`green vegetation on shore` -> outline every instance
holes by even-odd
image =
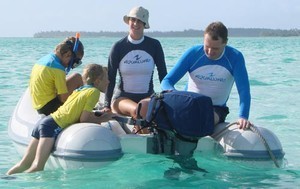
[[[269,29],[249,28],[229,28],[228,31],[230,37],[281,37],[300,36],[300,30],[298,29],[283,30],[277,29]],[[145,35],[153,37],[198,37],[203,35],[203,30],[199,30],[189,29],[190,30],[178,31],[168,31],[164,32],[160,31],[145,32]],[[79,31],[83,37],[121,37],[127,35],[127,32],[119,31],[115,32],[107,31],[91,32],[83,31]],[[75,31],[44,31],[33,34],[35,38],[45,38],[62,37],[74,35]]]

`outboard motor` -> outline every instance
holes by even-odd
[[[181,167],[189,169],[203,170],[196,166],[196,162],[192,157],[197,146],[198,140],[202,137],[208,136],[212,134],[214,130],[214,117],[212,101],[209,97],[196,93],[185,91],[164,91],[160,93],[154,93],[151,97],[147,110],[146,119],[128,120],[127,118],[117,117],[115,119],[120,122],[135,125],[140,125],[142,129],[148,128],[153,135],[151,144],[152,150],[146,152],[148,153],[169,155],[171,159],[178,163]]]
[[[145,127],[150,128],[154,134],[153,141],[153,153],[170,155],[175,162],[179,163],[181,167],[191,169],[201,169],[196,166],[196,162],[192,157],[195,149],[196,149],[198,141],[201,137],[207,136],[212,134],[214,130],[214,118],[212,102],[209,97],[196,93],[184,91],[171,91],[167,92],[166,91],[159,93],[152,94],[148,108]]]

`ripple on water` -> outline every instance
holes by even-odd
[[[256,119],[274,120],[278,120],[285,119],[289,118],[285,115],[270,115],[268,116],[259,117]]]

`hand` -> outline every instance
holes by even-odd
[[[116,115],[116,114],[108,112],[104,112],[100,117],[101,118],[101,122],[107,122],[111,120],[113,120]]]
[[[100,110],[100,111],[104,113],[107,112],[111,112],[111,109],[108,107],[104,107],[104,108]]]
[[[252,127],[252,123],[246,119],[242,118],[241,117],[238,121],[239,129],[241,129],[245,130],[249,128],[251,125]]]

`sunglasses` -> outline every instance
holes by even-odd
[[[73,57],[71,61],[72,61],[71,64],[72,62],[71,66],[72,64],[72,69],[73,69],[81,65],[82,63],[82,61],[79,57],[78,59],[75,53],[73,53]]]

